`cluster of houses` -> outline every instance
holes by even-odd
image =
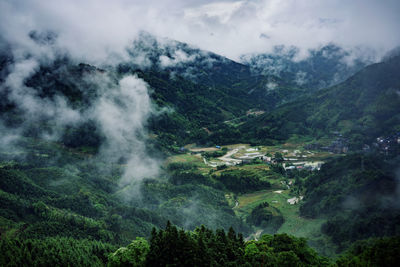
[[[239,159],[242,161],[242,164],[247,164],[252,162],[257,159],[260,160],[265,161],[267,157],[259,152],[257,152],[258,150],[258,148],[250,148],[245,151],[248,152],[238,158]]]
[[[308,144],[303,148],[310,150],[320,150],[329,152],[337,154],[347,153],[349,149],[347,139],[343,137],[339,137],[332,141],[330,145],[326,146],[322,146],[321,144],[315,143]]]
[[[329,146],[323,147],[321,147],[321,151],[322,150],[330,152],[337,154],[346,153],[348,152],[348,140],[342,137],[339,137],[335,139],[337,140],[332,141],[332,142]]]
[[[375,142],[372,143],[372,145],[364,144],[362,148],[364,152],[376,151],[386,156],[391,155],[400,155],[400,131],[392,135],[384,137],[377,137]],[[338,137],[328,146],[323,146],[318,143],[313,143],[305,145],[304,148],[310,150],[317,150],[326,151],[337,154],[347,153],[349,149],[348,144],[348,140],[339,133],[335,132],[333,133]]]
[[[267,155],[258,150],[260,148],[247,148],[245,152],[237,158],[233,158],[232,155],[236,153],[241,149],[245,149],[243,147],[233,149],[224,156],[217,158],[221,161],[210,161],[203,157],[204,163],[212,167],[227,166],[232,166],[242,164],[250,164],[256,161],[262,161],[268,164],[275,164],[282,163],[282,167],[286,170],[291,170],[295,169],[300,170],[319,170],[323,162],[306,161],[308,156],[301,154],[300,150],[296,150],[291,153],[287,150],[282,150],[282,153],[287,154],[288,158],[282,156],[277,158],[268,154]],[[192,150],[190,154],[200,154],[204,150]],[[221,148],[220,146],[216,146],[217,150]],[[312,154],[314,153],[308,152],[308,153]]]
[[[387,137],[380,137],[376,138],[376,143],[375,141],[372,145],[382,154],[387,155],[396,155],[400,154],[400,132],[399,132],[395,134]],[[367,148],[364,144],[364,152],[365,150],[366,152]]]
[[[238,161],[234,162],[234,165],[239,164],[249,164],[254,162],[254,160],[260,160],[268,164],[275,164],[283,162],[283,168],[286,170],[295,170],[293,169],[302,170],[308,170],[312,171],[315,170],[319,170],[324,162],[320,161],[318,162],[298,161],[298,158],[289,158],[283,157],[281,161],[271,156],[268,156],[260,153],[257,148],[250,148],[245,152],[249,152],[237,158]],[[284,152],[288,152],[286,149]],[[303,155],[302,157],[308,157]],[[300,151],[297,152],[300,153]]]
[[[285,170],[295,170],[293,169],[302,170],[310,170],[308,171],[320,170],[322,165],[325,163],[321,161],[317,161],[319,162],[297,162],[289,164],[285,164],[283,165]]]

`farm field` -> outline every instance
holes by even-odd
[[[310,243],[317,243],[322,250],[332,251],[333,250],[329,247],[333,245],[320,233],[320,227],[326,221],[323,219],[313,219],[301,217],[299,210],[301,203],[302,193],[297,191],[293,192],[293,187],[294,179],[273,171],[274,160],[274,156],[278,154],[282,155],[283,160],[281,163],[283,167],[295,166],[291,168],[298,168],[297,166],[312,166],[319,167],[326,161],[334,157],[340,157],[343,155],[322,151],[315,151],[304,149],[305,142],[293,142],[274,146],[251,146],[248,144],[234,144],[221,147],[199,147],[189,146],[185,147],[186,153],[175,155],[167,159],[166,164],[175,163],[180,163],[193,165],[204,175],[210,175],[213,177],[217,177],[226,172],[243,172],[260,177],[261,180],[266,181],[271,185],[267,188],[245,193],[237,193],[227,190],[225,195],[225,199],[236,215],[244,221],[258,205],[266,202],[272,207],[278,209],[284,219],[284,222],[275,233],[287,233],[299,237],[304,237],[308,239]],[[254,232],[246,238],[252,239],[260,237],[265,232],[263,228],[254,226]],[[217,153],[222,150],[226,152],[223,156]],[[254,157],[254,161],[243,160]],[[233,164],[242,160],[240,163]],[[214,157],[211,155],[219,155]]]

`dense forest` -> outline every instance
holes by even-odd
[[[126,266],[246,266],[391,266],[396,264],[399,258],[399,238],[379,238],[355,243],[352,247],[335,262],[319,255],[307,245],[306,240],[285,234],[263,235],[260,240],[244,241],[242,234],[237,234],[231,227],[227,233],[222,228],[214,231],[202,226],[190,232],[178,228],[168,222],[165,229],[157,230],[153,227],[150,240],[139,237],[126,246],[117,249],[113,246],[102,242],[83,239],[78,240],[70,238],[25,239],[21,240],[4,238],[0,242],[1,249],[4,253],[0,259],[1,266],[44,266],[55,265]]]
[[[385,161],[381,156],[356,154],[332,161],[324,165],[318,173],[307,179],[304,185],[306,192],[305,201],[300,210],[303,216],[325,216],[329,219],[322,227],[322,231],[332,237],[332,241],[343,247],[347,247],[356,240],[364,239],[369,237],[396,236],[400,235],[398,226],[400,221],[400,210],[398,204],[398,168],[399,162],[398,158]]]

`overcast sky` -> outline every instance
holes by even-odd
[[[304,50],[332,42],[348,47],[361,45],[372,47],[382,53],[400,44],[400,0],[266,0],[239,1],[169,0],[86,0],[0,0],[0,32],[4,38],[20,45],[25,44],[27,33],[31,30],[53,30],[59,34],[58,43],[70,51],[74,56],[103,60],[112,53],[119,54],[141,29],[162,37],[166,37],[191,44],[196,46],[237,60],[241,54],[257,52],[268,52],[275,45],[281,44],[298,46]]]

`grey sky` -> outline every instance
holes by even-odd
[[[298,46],[304,50],[332,42],[348,47],[363,45],[371,47],[382,53],[400,44],[400,18],[400,1],[396,0],[305,0],[301,1],[291,0],[216,1],[198,0],[149,0],[145,1],[127,0],[89,0],[85,1],[71,0],[1,0],[0,5],[0,31],[5,38],[19,45],[29,45],[26,36],[30,30],[53,30],[59,33],[58,43],[77,57],[89,60],[109,60],[111,55],[120,55],[125,47],[141,29],[162,37],[166,37],[191,44],[236,60],[242,54],[256,52],[268,52],[275,45],[281,44]]]

